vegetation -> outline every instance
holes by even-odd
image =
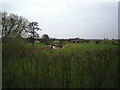
[[[6,43],[3,43],[2,46],[2,54],[3,62],[5,60],[9,60],[10,58],[10,60],[19,58],[25,56],[25,52],[27,49],[26,45],[25,47],[26,43],[24,39],[20,37],[15,37],[17,38],[10,38],[6,40]]]
[[[33,39],[31,40],[32,42],[32,47],[34,47],[34,38],[38,38],[39,36],[39,34],[35,31],[42,30],[38,27],[38,23],[37,22],[33,22],[28,25],[31,29],[30,34],[31,32],[30,39]]]
[[[2,33],[1,31],[2,38],[2,42],[4,42],[8,39],[10,38],[14,38],[20,36],[25,38],[30,37],[32,37],[33,47],[34,45],[34,38],[39,36],[37,32],[35,32],[42,29],[38,28],[38,23],[36,22],[31,22],[33,23],[30,22],[26,19],[21,16],[20,16],[13,14],[9,14],[6,12],[0,12],[0,15],[2,20],[0,22],[0,26],[2,26]]]
[[[49,36],[46,34],[45,33],[42,37],[42,43],[46,44],[47,46],[50,42],[49,41]]]
[[[67,47],[63,49],[46,51],[42,52],[40,51],[36,53],[26,54],[24,57],[22,56],[18,58],[13,58],[12,55],[10,59],[7,58],[3,59],[3,87],[6,88],[22,88],[50,88],[113,88],[118,87],[118,79],[117,81],[118,75],[117,67],[119,56],[118,58],[117,52],[118,54],[118,47],[113,45],[83,44],[70,44],[69,42],[68,47]]]
[[[64,39],[58,42],[54,42],[54,44],[59,43],[60,47],[65,47],[60,49],[54,50],[49,49],[48,45],[50,41],[49,42],[49,37],[47,34],[43,35],[42,41],[42,45],[41,43],[35,44],[32,42],[32,38],[34,42],[35,33],[34,29],[37,24],[37,23],[32,24],[21,17],[17,16],[18,15],[11,14],[7,15],[6,13],[2,13],[2,37],[3,41],[5,40],[2,45],[2,82],[3,88],[115,88],[120,87],[120,72],[119,70],[120,68],[118,64],[120,64],[119,56],[119,48],[117,45],[101,44],[98,40],[96,44],[94,40],[91,44],[91,41],[87,40],[86,43],[65,43]],[[26,39],[22,37],[24,33],[25,34],[29,35],[26,31],[27,29],[27,32],[32,33],[32,37],[30,38]],[[34,47],[31,47],[31,44],[33,44]],[[28,40],[30,39],[31,43]],[[44,48],[48,48],[47,50]],[[37,26],[36,29],[38,28]]]
[[[28,20],[24,19],[22,16],[18,16],[14,14],[9,14],[5,12],[0,12],[0,14],[2,18],[2,21],[1,19],[0,25],[2,25],[2,36],[3,38],[4,36],[3,41],[5,37],[6,38],[18,36],[18,35],[25,36],[28,30],[28,24],[29,24]]]

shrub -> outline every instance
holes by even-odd
[[[11,59],[18,58],[22,56],[24,56],[26,48],[25,46],[25,42],[23,38],[19,37],[14,37],[16,38],[10,38],[6,39],[6,42],[2,44],[2,48],[3,60],[7,60],[11,58]]]

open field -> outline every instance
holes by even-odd
[[[33,48],[39,48],[41,47],[48,46],[42,43],[36,43]],[[33,45],[31,43],[27,43],[29,44],[26,44],[26,47],[32,48],[31,46]]]
[[[42,51],[38,51],[35,53],[30,53],[19,56],[6,58],[3,61],[3,88],[111,88],[115,87],[114,88],[118,87],[118,77],[119,79],[118,72],[118,62],[119,58],[118,53],[118,46],[116,45],[95,44],[88,44],[86,43],[82,44],[76,43],[78,44],[68,43],[67,43],[65,48],[63,48],[55,50]],[[37,48],[45,45],[37,44],[36,43],[35,48]],[[28,49],[29,46],[29,45],[25,47]]]
[[[66,48],[57,50],[52,50],[54,51],[58,51],[56,52],[61,51],[66,51],[70,52],[68,51],[79,50],[77,51],[85,49],[84,50],[84,51],[88,50],[92,51],[90,50],[99,50],[111,48],[116,48],[119,46],[115,45],[111,45],[107,44],[109,45],[105,44],[95,44],[81,43],[67,43],[66,46]]]

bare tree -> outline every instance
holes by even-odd
[[[25,36],[29,30],[28,31],[28,27],[29,21],[25,19],[21,16],[18,16],[14,14],[9,14],[5,12],[2,13],[1,11],[0,13],[2,17],[1,25],[2,27],[2,37],[8,38],[9,37],[14,37],[18,35]]]

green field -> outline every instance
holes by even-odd
[[[85,51],[88,50],[89,51],[96,50],[109,49],[109,48],[112,49],[119,47],[115,45],[111,45],[107,44],[109,45],[103,44],[95,44],[81,43],[67,43],[66,46],[67,44],[66,48],[56,50],[52,50],[53,52],[57,52],[64,51],[70,53],[70,52],[78,50],[78,51],[81,50]],[[51,52],[51,51],[50,50],[50,52]]]
[[[119,60],[118,53],[118,47],[117,45],[97,44],[86,44],[88,43],[81,44],[79,43],[75,44],[71,43],[67,43],[65,48],[58,49],[45,51],[40,51],[28,53],[17,55],[13,57],[7,56],[10,58],[5,58],[3,61],[3,88],[114,88],[118,87],[118,60]],[[35,48],[43,47],[46,45],[40,44],[36,44],[34,48],[32,47],[28,44],[29,45],[25,45],[27,52],[30,48],[34,49]]]
[[[41,47],[48,46],[42,43],[36,43],[33,48],[39,48]],[[26,43],[26,47],[32,48],[31,45],[32,47],[32,43],[28,43],[27,45]]]

